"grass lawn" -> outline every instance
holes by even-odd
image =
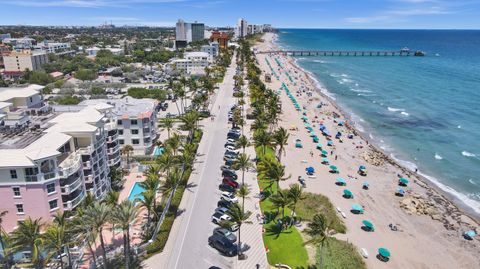
[[[277,223],[277,219],[281,217],[268,198],[268,196],[276,192],[277,190],[277,184],[272,184],[266,180],[260,179],[258,182],[260,189],[262,189],[267,198],[263,200],[260,204],[261,209],[269,221],[264,227],[266,232],[263,235],[264,243],[269,250],[267,257],[269,264],[274,265],[279,263],[286,264],[295,269],[308,267],[308,255],[299,231],[294,227],[284,230],[280,229]],[[272,148],[267,147],[264,155],[275,158],[275,153]],[[263,150],[257,147],[257,157],[261,159],[263,155]],[[290,209],[285,208],[285,216],[290,215]]]
[[[314,215],[320,213],[324,214],[327,219],[332,222],[330,227],[339,233],[346,233],[346,227],[342,219],[340,219],[333,205],[327,197],[323,195],[319,194],[315,194],[306,192],[304,195],[305,199],[298,203],[296,208],[296,212],[297,216],[301,217],[303,221],[310,221]]]
[[[334,269],[354,268],[357,269],[365,269],[367,268],[365,264],[356,247],[352,244],[345,241],[334,239],[336,238],[329,238],[326,243],[324,247],[323,268]],[[316,264],[319,269],[320,267],[320,246],[317,252],[316,260]]]

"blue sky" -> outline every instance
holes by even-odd
[[[98,25],[105,21],[111,21],[117,25],[133,25],[172,26],[179,17],[187,21],[200,21],[212,26],[220,26],[233,25],[240,16],[253,23],[271,23],[274,27],[293,28],[416,28],[429,29],[433,28],[448,29],[480,29],[480,0],[210,0],[68,0],[0,0],[2,7],[0,14],[0,25],[28,24],[33,25]]]

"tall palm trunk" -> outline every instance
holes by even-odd
[[[324,245],[324,241],[323,239],[321,243],[320,256],[320,269],[324,268],[323,267],[323,251]]]
[[[108,269],[107,262],[106,251],[103,236],[103,228],[101,228],[99,232],[100,242],[102,250],[102,256],[104,261],[103,262],[103,267],[104,269]]]
[[[87,244],[91,255],[96,269],[97,266],[97,262],[95,253],[89,240],[87,240]]]
[[[238,243],[239,241],[238,246],[238,256],[239,258],[242,254],[242,250],[241,235],[241,224],[239,225],[238,234]]]

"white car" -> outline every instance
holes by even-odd
[[[225,214],[219,213],[221,212],[217,212],[212,215],[212,222],[216,224],[218,224],[223,221],[227,221],[231,220],[231,217]]]
[[[227,192],[222,192],[220,199],[228,201],[234,203],[238,203],[238,199],[233,193]]]
[[[237,154],[239,153],[239,150],[232,146],[226,146],[225,148],[229,151],[233,152]]]
[[[231,143],[236,144],[236,140],[229,138],[227,140],[228,143]]]

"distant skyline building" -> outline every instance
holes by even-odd
[[[181,19],[179,19],[176,24],[175,31],[175,48],[184,48],[189,43],[202,40],[205,38],[204,31],[205,33],[205,24],[196,22],[192,23],[188,23]]]
[[[200,41],[205,39],[205,34],[204,36],[205,30],[205,24],[196,22],[192,23],[191,24],[191,33],[192,37],[191,38],[191,42]]]
[[[238,38],[242,38],[248,35],[248,23],[245,19],[241,18],[240,18],[237,23],[235,34],[236,37]]]

